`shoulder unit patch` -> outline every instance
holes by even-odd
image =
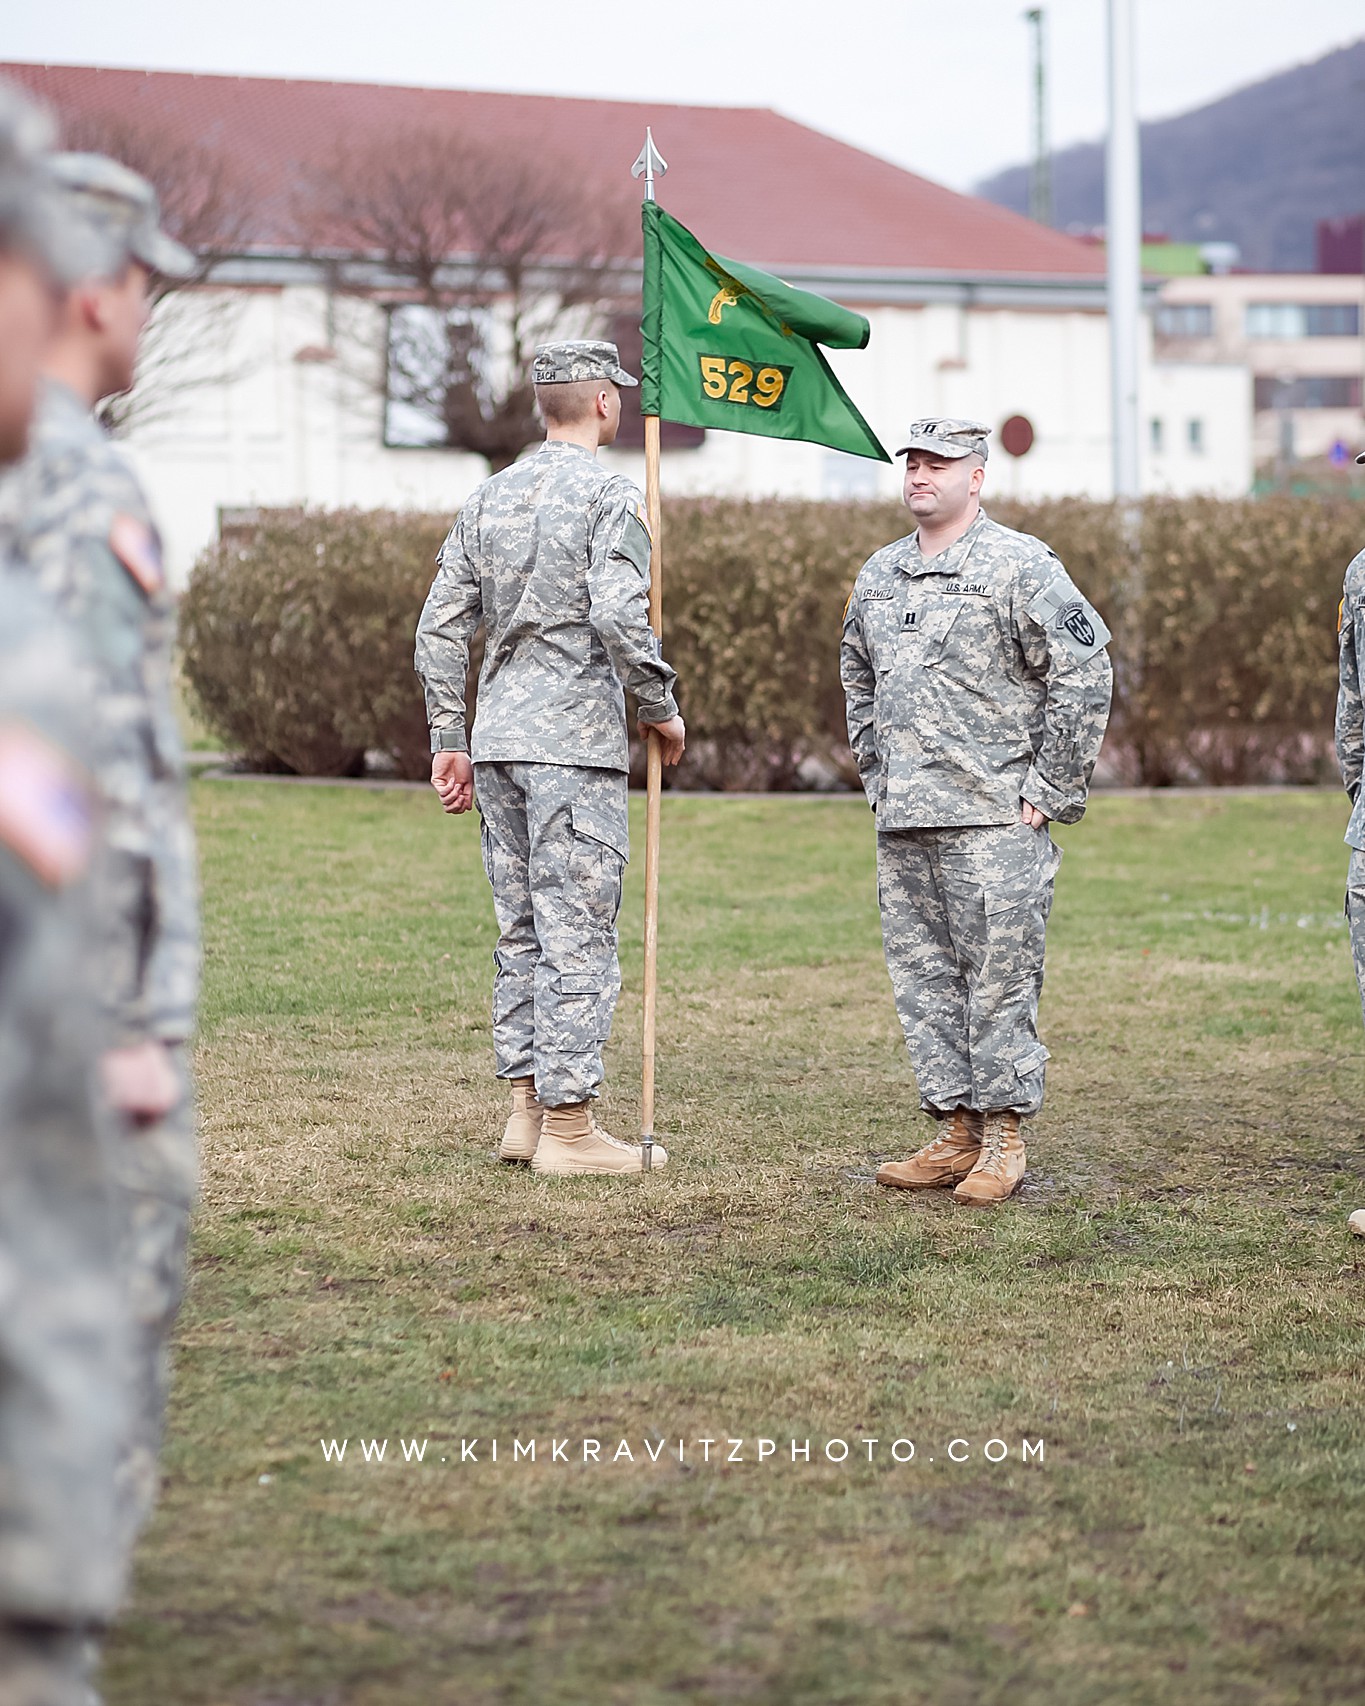
[[[642,576],[648,575],[651,560],[652,542],[648,527],[637,506],[626,513],[615,554],[628,559]]]
[[[125,512],[118,512],[112,522],[108,538],[109,547],[120,563],[147,596],[152,597],[163,588],[165,580],[160,543],[153,529],[144,522]]]
[[[1028,615],[1046,630],[1051,640],[1058,643],[1077,660],[1084,661],[1102,649],[1111,640],[1110,632],[1097,611],[1081,595],[1066,574],[1060,574],[1037,594],[1028,607]]]

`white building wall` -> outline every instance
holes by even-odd
[[[353,324],[339,337],[323,290],[292,287],[234,292],[229,356],[215,352],[217,382],[204,382],[203,363],[162,361],[152,377],[146,422],[134,418],[126,443],[146,483],[163,536],[171,578],[182,585],[200,551],[217,536],[220,510],[295,506],[411,509],[450,514],[488,470],[482,457],[447,452],[387,449],[382,443],[383,397],[364,369],[376,369],[381,316],[369,310],[368,349]]]
[[[1254,461],[1253,438],[1252,379],[1249,369],[1240,365],[1156,362],[1146,366],[1140,377],[1140,442],[1143,491],[1147,493],[1177,495],[1205,492],[1224,497],[1244,496],[1250,488]]]
[[[383,400],[377,382],[383,315],[353,300],[337,305],[318,287],[292,286],[233,291],[225,336],[195,338],[193,316],[223,315],[222,292],[184,300],[178,335],[189,351],[151,376],[153,407],[128,437],[162,525],[172,577],[183,583],[199,551],[216,536],[220,511],[297,505],[383,507],[452,514],[487,470],[482,458],[453,452],[389,449],[382,444]],[[930,306],[871,308],[872,338],[868,350],[829,352],[831,365],[874,430],[891,451],[916,416],[947,413],[981,419],[996,429],[1012,414],[1028,415],[1037,434],[1031,452],[1017,460],[994,448],[986,491],[1011,496],[1110,495],[1107,326],[1098,311]],[[1251,481],[1249,378],[1244,368],[1153,363],[1148,349],[1143,364],[1143,415],[1173,422],[1159,452],[1149,448],[1145,478],[1152,491],[1245,493]],[[665,493],[823,498],[898,496],[901,464],[887,466],[807,444],[712,432],[700,448],[668,452],[662,477]],[[636,453],[606,452],[606,463],[643,481],[642,458]],[[1191,448],[1187,422],[1201,421],[1201,449]]]
[[[912,419],[937,414],[979,419],[998,431],[1005,420],[1018,413],[1032,421],[1036,440],[1025,457],[1010,457],[996,442],[989,462],[986,493],[1024,499],[1076,495],[1104,499],[1112,496],[1107,317],[1094,311],[978,309],[931,304],[921,308],[872,308],[872,335],[866,351],[828,351],[831,366],[882,442],[894,453]],[[1252,482],[1251,381],[1245,366],[1154,362],[1148,322],[1144,322],[1141,392],[1144,421],[1144,489],[1167,494],[1246,495]],[[901,470],[810,446],[729,434],[710,434],[702,447],[668,454],[662,478],[665,492],[822,497],[900,495]],[[612,459],[636,478],[643,478],[639,457]],[[1161,450],[1155,450],[1149,424],[1162,419]],[[1189,422],[1199,421],[1198,448],[1190,437]]]

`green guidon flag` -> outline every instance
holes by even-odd
[[[867,319],[822,297],[790,287],[771,274],[708,253],[691,233],[653,201],[644,202],[643,355],[640,398],[641,412],[692,426],[812,442],[889,463],[889,456],[842,388],[818,347],[865,348],[871,332]]]

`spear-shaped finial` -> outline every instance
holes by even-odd
[[[647,126],[645,143],[632,168],[632,176],[636,178],[643,176],[645,180],[645,200],[651,202],[655,200],[654,185],[656,176],[661,177],[668,171],[667,164],[658,150],[652,137],[652,130]]]

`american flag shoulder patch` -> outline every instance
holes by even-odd
[[[145,594],[150,597],[159,592],[164,584],[164,572],[160,544],[154,531],[148,524],[125,512],[116,514],[110,528],[108,543],[114,555]]]
[[[89,787],[81,771],[63,751],[22,722],[0,722],[0,844],[9,847],[48,887],[61,888],[81,875],[89,863],[93,837],[93,813]]]

